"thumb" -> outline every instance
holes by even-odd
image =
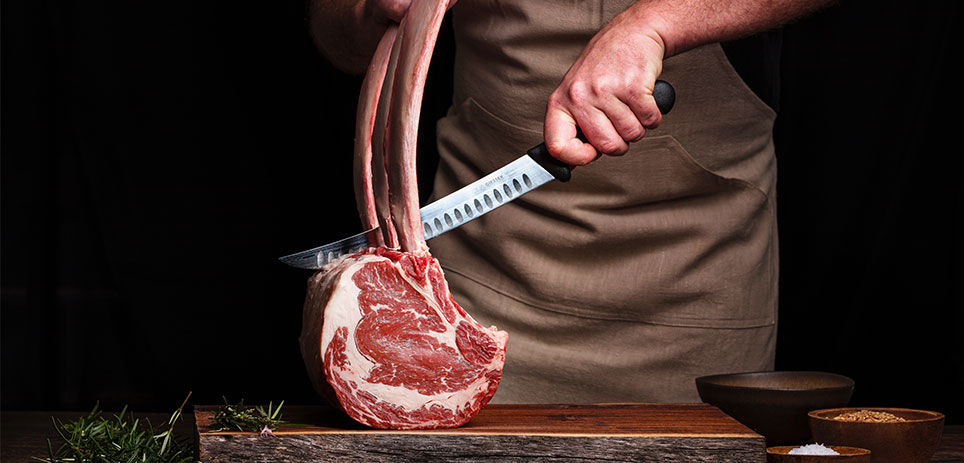
[[[577,138],[577,131],[578,127],[574,118],[565,110],[558,108],[548,109],[544,127],[545,144],[550,154],[561,161],[574,166],[584,165],[596,159],[598,155],[597,151],[592,145]]]

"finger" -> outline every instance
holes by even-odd
[[[411,4],[411,0],[380,0],[371,3],[376,15],[383,17],[393,22],[400,22],[407,12]]]
[[[603,112],[618,134],[624,141],[629,142],[639,141],[645,135],[645,129],[633,110],[622,101],[614,96],[604,99],[599,109]]]
[[[628,145],[621,135],[620,135],[607,114],[597,107],[589,107],[577,111],[575,119],[586,138],[596,150],[603,154],[613,156],[620,156],[624,154],[628,151]]]
[[[638,122],[646,129],[654,129],[661,123],[662,116],[651,91],[642,90],[638,91],[628,90],[621,100],[635,115]]]
[[[550,107],[547,113],[544,128],[545,143],[550,155],[570,165],[585,165],[597,157],[596,149],[591,145],[582,141],[577,138],[577,126],[575,120],[566,110],[556,107]]]

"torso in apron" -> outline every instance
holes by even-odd
[[[677,90],[677,104],[658,129],[652,130],[623,157],[605,157],[574,171],[570,183],[552,182],[480,218],[429,242],[433,255],[440,260],[457,301],[482,323],[494,324],[510,333],[506,367],[496,402],[571,402],[696,400],[693,378],[703,374],[772,368],[777,304],[777,254],[775,196],[776,169],[772,138],[773,111],[754,95],[732,68],[719,45],[714,43],[665,60],[661,78],[672,83]],[[433,196],[441,197],[508,163],[542,140],[546,100],[593,35],[631,2],[553,2],[537,0],[499,1],[460,0],[453,9],[456,46],[454,106],[438,125],[440,161]]]

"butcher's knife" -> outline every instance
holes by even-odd
[[[424,238],[428,240],[460,226],[497,208],[552,180],[567,182],[571,177],[572,167],[551,156],[543,143],[529,150],[526,154],[476,181],[420,209]],[[281,257],[282,262],[294,267],[306,269],[319,269],[339,257],[364,250],[374,242],[373,238],[379,231],[375,228],[329,244]],[[661,114],[667,114],[675,103],[675,89],[668,83],[658,79],[652,92]],[[579,138],[585,140],[580,131]]]

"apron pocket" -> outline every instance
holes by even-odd
[[[776,265],[775,208],[766,194],[746,181],[723,177],[702,167],[672,136],[646,137],[621,158],[605,157],[575,171],[570,183],[551,182],[507,205],[429,242],[433,253],[447,269],[531,307],[588,318],[707,328],[745,328],[775,324],[777,270]],[[493,114],[469,98],[438,124],[440,159],[435,191],[443,196],[516,158],[541,139],[541,133],[522,128]],[[494,313],[504,309],[486,308]]]

